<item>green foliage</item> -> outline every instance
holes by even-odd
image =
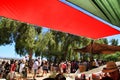
[[[46,34],[39,34],[37,40],[36,38],[36,43],[35,50],[36,56],[40,56],[40,54],[41,52],[45,54],[46,53],[47,53],[49,49],[48,48],[48,44],[52,46],[53,45],[55,44],[55,41],[51,38],[53,38],[53,35],[49,32],[44,33]],[[52,47],[52,48],[53,48],[54,47]]]
[[[116,40],[117,39],[113,39],[109,42],[111,42],[111,45],[117,46],[119,42],[118,43],[118,39]]]
[[[106,39],[102,39],[105,44],[108,44],[108,40],[105,38]]]
[[[22,23],[18,26],[20,27],[22,27],[18,29],[15,41],[15,44],[16,52],[21,55],[28,54],[29,54],[29,51],[34,50],[35,43],[34,45],[35,41],[36,33],[35,29],[32,25],[24,24],[26,23]]]
[[[103,55],[102,60],[109,61],[119,61],[120,59],[120,52],[117,52],[113,54],[109,54]]]
[[[99,39],[94,41],[97,43],[104,44],[108,44],[108,40],[106,39]]]
[[[1,18],[0,25],[0,45],[6,45],[12,43],[14,38],[13,39],[13,34],[15,30],[16,26],[15,25],[15,21],[5,18]]]

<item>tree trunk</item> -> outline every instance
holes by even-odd
[[[29,56],[29,60],[32,60],[32,56],[33,54],[30,50]]]
[[[31,73],[33,64],[32,56],[33,54],[33,49],[32,49],[30,50],[29,51],[29,60],[28,64],[29,70],[28,68],[29,72],[30,73]]]

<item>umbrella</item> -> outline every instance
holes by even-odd
[[[113,26],[106,23],[104,23],[97,19],[89,15],[82,12],[83,10],[79,11],[81,10],[76,9],[72,6],[72,7],[68,5],[72,5],[66,0],[31,0],[0,0],[0,16],[2,16],[13,19],[32,24],[39,26],[43,26],[48,28],[56,30],[73,34],[80,36],[83,36],[91,38],[96,39],[100,38],[117,34],[120,34],[120,31],[115,29],[116,28],[110,27]]]
[[[89,53],[98,54],[99,53],[104,54],[108,54],[113,53],[117,51],[120,51],[120,46],[114,46],[105,44],[101,44],[93,42],[94,43],[91,43],[85,47],[78,49],[74,49],[75,51],[80,52],[88,53],[89,51]]]

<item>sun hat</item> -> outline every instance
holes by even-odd
[[[111,73],[109,72],[113,72],[117,70],[118,70],[118,68],[115,62],[111,61],[107,63],[105,68],[103,68],[102,72],[107,73],[105,72]]]

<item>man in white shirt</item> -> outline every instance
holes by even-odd
[[[36,76],[39,64],[37,58],[34,62],[33,66],[34,74],[33,79],[36,80],[35,78]]]

